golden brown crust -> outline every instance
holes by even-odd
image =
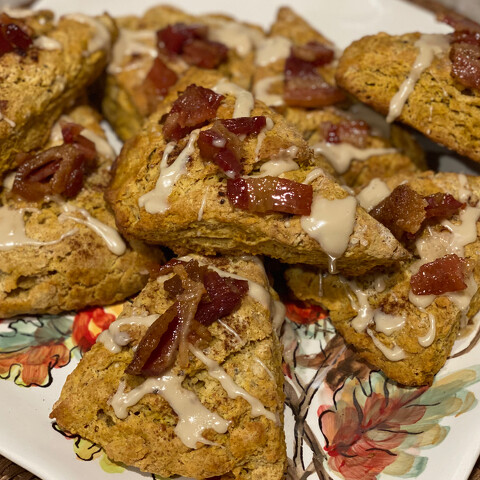
[[[36,33],[43,34],[60,43],[61,49],[50,50],[31,48],[25,58],[13,53],[8,53],[0,57],[0,72],[3,72],[0,85],[1,115],[13,122],[14,127],[4,120],[0,122],[0,175],[14,166],[15,153],[29,151],[41,147],[47,140],[52,126],[65,108],[69,107],[87,86],[95,80],[105,67],[110,50],[110,44],[116,34],[116,25],[109,15],[102,15],[95,20],[109,37],[109,42],[97,49],[89,51],[89,42],[94,42],[98,32],[96,27],[82,21],[66,17],[61,18],[56,26],[49,19]],[[35,22],[31,19],[30,23],[34,26]]]
[[[480,140],[478,133],[480,126],[480,91],[473,89],[467,89],[454,81],[450,74],[451,63],[447,51],[435,57],[431,65],[422,73],[398,119],[418,130],[433,140],[475,160],[480,162]],[[415,33],[398,36],[392,36],[382,33],[377,35],[365,37],[351,44],[344,52],[339,61],[336,77],[337,83],[360,100],[384,114],[388,112],[390,101],[410,72],[419,49],[414,45],[421,34]]]
[[[105,305],[120,301],[140,290],[148,280],[148,267],[154,262],[160,262],[165,259],[159,249],[145,246],[139,241],[131,240],[124,254],[118,255],[109,250],[104,240],[88,226],[60,217],[62,209],[58,201],[45,201],[38,204],[15,199],[5,187],[0,197],[0,205],[16,210],[27,208],[23,216],[25,223],[25,232],[28,237],[41,242],[56,241],[69,232],[75,232],[57,243],[42,246],[24,245],[8,250],[0,251],[0,317],[8,317],[20,314],[53,313],[83,308],[90,305]],[[115,229],[114,217],[103,196],[103,191],[110,178],[109,169],[112,159],[99,154],[99,167],[87,177],[83,189],[69,204],[86,210],[96,219]],[[69,120],[83,125],[99,136],[105,138],[98,121],[100,116],[89,107],[80,106],[68,113]],[[80,214],[74,213],[81,220],[85,218]]]
[[[111,459],[168,477],[175,474],[202,479],[217,476],[246,480],[279,480],[283,477],[286,460],[283,427],[264,416],[252,417],[250,405],[242,398],[230,399],[217,380],[210,376],[201,362],[191,355],[183,386],[195,393],[204,406],[230,421],[227,434],[217,434],[212,430],[204,432],[204,436],[217,444],[212,446],[197,443],[197,450],[186,447],[174,432],[177,416],[168,403],[159,395],[147,394],[135,405],[129,408],[129,416],[124,420],[118,419],[108,401],[116,391],[121,379],[125,379],[128,391],[143,382],[143,378],[124,374],[124,370],[133,357],[131,346],[114,355],[98,343],[84,357],[77,368],[68,378],[59,400],[55,405],[51,416],[56,418],[60,426],[72,433],[78,433],[103,447]],[[272,327],[269,311],[247,295],[242,302],[240,309],[221,320],[240,336],[243,341],[239,342],[216,321],[208,328],[214,337],[208,349],[208,357],[220,363],[237,384],[262,402],[268,410],[283,418],[283,375],[281,369],[281,348]],[[160,284],[155,280],[150,282],[132,304],[125,307],[122,316],[162,313],[171,303]],[[258,264],[246,259],[223,258],[212,262],[220,268],[253,280],[268,288],[266,278]],[[135,345],[142,333],[130,330]],[[258,363],[257,358],[264,364],[267,370]]]

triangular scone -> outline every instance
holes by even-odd
[[[378,135],[365,120],[358,120],[347,113],[331,106],[324,109],[308,111],[297,108],[287,108],[284,113],[286,120],[297,127],[318,156],[322,156],[332,165],[334,174],[340,176],[342,182],[355,190],[360,189],[365,186],[374,178],[386,178],[399,173],[411,174],[426,168],[423,156],[411,158],[407,153],[402,151],[402,145],[395,146],[389,140]]]
[[[193,255],[184,261],[195,259],[202,265],[211,265],[222,277],[248,280],[248,289],[238,309],[208,326],[210,339],[190,350],[187,366],[180,367],[178,357],[173,367],[164,374],[148,380],[142,376],[124,373],[134,356],[134,350],[147,328],[148,315],[152,320],[166,311],[177,300],[163,288],[175,272],[152,279],[133,302],[125,306],[122,314],[123,326],[113,336],[105,331],[99,339],[106,344],[98,343],[85,355],[76,369],[67,379],[60,398],[55,405],[51,415],[63,429],[86,438],[102,446],[109,457],[113,460],[167,477],[178,475],[202,479],[282,480],[286,464],[286,457],[283,427],[283,376],[281,368],[281,347],[272,325],[274,301],[262,263],[256,259],[228,257],[213,259]],[[284,309],[279,308],[276,318],[282,322]],[[121,339],[124,347],[116,346],[115,339]],[[215,372],[224,378],[220,381],[213,377]],[[109,328],[114,333],[119,320]]]
[[[200,57],[189,60],[190,65],[179,55],[171,54],[158,47],[157,31],[168,28],[182,28],[178,24],[196,29],[207,28],[206,40],[219,42],[225,47],[226,53],[225,58],[217,65],[205,65],[206,68],[213,68],[244,88],[249,88],[254,69],[254,44],[265,36],[260,27],[235,21],[230,17],[215,15],[190,15],[174,7],[166,5],[159,5],[150,9],[141,17],[127,17],[117,19],[119,27],[119,38],[114,46],[112,58],[107,70],[105,95],[102,101],[102,107],[105,115],[119,136],[125,140],[138,132],[145,118],[155,110],[156,105],[178,78],[184,74],[191,64],[198,62]],[[151,70],[157,56],[167,68],[159,68],[156,74]],[[157,81],[158,87],[153,86]]]
[[[247,112],[251,116],[265,116],[269,123],[258,135],[249,134],[241,144],[243,150],[241,182],[258,181],[260,173],[270,182],[276,182],[278,177],[292,182],[296,188],[310,187],[301,183],[311,183],[313,195],[312,207],[305,214],[263,213],[237,208],[228,192],[230,183],[226,175],[216,163],[202,158],[198,145],[199,132],[210,129],[212,125],[203,126],[175,142],[167,142],[162,131],[177,97],[172,93],[144,126],[141,132],[126,143],[115,165],[114,177],[107,195],[115,213],[118,226],[124,233],[154,244],[166,245],[178,253],[193,251],[208,254],[265,254],[289,263],[302,262],[321,266],[325,268],[336,266],[339,270],[354,275],[363,273],[378,265],[391,264],[409,255],[385,228],[369,216],[339,184],[321,169],[316,169],[312,151],[297,131],[287,124],[282,117],[257,100]],[[235,104],[243,104],[250,95],[211,72],[197,71],[182,80],[184,89],[191,83],[226,93],[215,114],[218,119],[231,119]],[[323,244],[308,233],[310,227],[323,221]],[[297,193],[292,193],[293,199],[302,200]],[[339,208],[339,214],[331,214],[334,207]],[[273,173],[272,166],[280,169]],[[181,92],[181,100],[187,97]]]
[[[375,274],[353,278],[328,275],[303,267],[294,267],[287,270],[286,276],[289,287],[299,299],[324,304],[330,311],[330,316],[335,327],[348,343],[352,344],[363,358],[384,371],[391,378],[405,385],[417,385],[430,384],[434,376],[447,359],[458,332],[480,308],[480,295],[477,288],[480,283],[480,269],[478,259],[480,227],[477,221],[480,216],[480,209],[476,207],[480,197],[480,182],[477,177],[446,173],[427,172],[409,179],[404,176],[388,179],[392,188],[400,184],[407,185],[422,196],[447,192],[467,205],[449,219],[431,223],[421,232],[412,248],[416,256],[412,262],[401,262],[397,268],[379,271]],[[453,262],[428,268],[420,275],[432,282],[432,275],[437,277],[435,288],[454,277],[459,269],[464,271],[460,276],[466,287],[453,292],[444,291],[436,295],[414,294],[411,282],[422,283],[419,277],[419,269],[442,258]],[[453,254],[465,259],[468,267],[452,259]]]
[[[392,113],[391,120],[397,119],[415,128],[433,140],[475,160],[480,161],[480,143],[478,132],[480,125],[480,91],[476,88],[467,88],[451,76],[452,63],[449,58],[450,46],[449,37],[445,35],[421,35],[417,32],[396,37],[381,33],[377,35],[365,37],[352,43],[344,52],[339,61],[336,77],[337,83],[360,100],[384,114],[388,113],[391,102],[398,106],[397,115]],[[409,78],[413,71],[413,66],[419,53],[423,52],[423,61],[418,64],[426,67],[416,83],[414,77]],[[411,79],[412,90],[405,88],[404,105],[401,99],[392,101],[404,82]],[[433,50],[432,63],[428,63],[427,58]]]
[[[0,198],[0,278],[0,317],[8,317],[19,314],[54,313],[83,308],[90,305],[104,305],[120,301],[140,290],[147,282],[150,264],[162,261],[163,256],[158,248],[148,247],[135,239],[127,243],[116,231],[114,217],[104,198],[103,192],[111,176],[109,169],[116,154],[107,142],[103,131],[99,124],[99,115],[88,106],[80,106],[62,116],[54,127],[44,155],[63,147],[62,126],[72,122],[83,127],[80,134],[94,142],[96,149],[96,167],[88,171],[82,188],[74,197],[67,200],[58,195],[29,202],[12,192],[16,171],[11,172],[6,176]],[[57,159],[52,155],[49,165]]]
[[[0,175],[16,165],[15,153],[26,152],[39,148],[47,141],[51,128],[65,108],[69,108],[86,87],[98,77],[105,67],[116,32],[116,27],[112,19],[107,15],[92,18],[82,14],[67,15],[54,22],[52,13],[47,11],[33,12],[27,17],[22,10],[22,18],[14,18],[6,22],[17,22],[28,33],[32,43],[25,51],[25,56],[11,51],[0,56],[0,72],[2,79],[0,84]],[[7,10],[11,15],[15,15],[15,10]]]
[[[281,109],[286,105],[312,108],[335,104],[345,100],[345,95],[340,90],[335,88],[335,70],[334,53],[335,47],[332,42],[315,29],[289,7],[281,7],[266,39],[258,44],[255,59],[255,71],[252,90],[257,98],[270,106]],[[287,88],[289,77],[293,79],[294,88]]]

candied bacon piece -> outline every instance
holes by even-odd
[[[467,286],[464,278],[468,275],[469,267],[468,262],[455,254],[449,254],[421,266],[418,272],[411,277],[411,290],[416,295],[441,295],[447,292],[452,292],[464,290]]]
[[[331,62],[334,58],[334,51],[326,46],[320,43],[315,41],[311,41],[301,46],[292,46],[292,55],[295,57],[310,63],[317,67],[322,66]]]
[[[226,60],[228,52],[228,48],[223,44],[218,42],[196,39],[186,43],[183,49],[182,59],[189,65],[207,69],[213,69]]]
[[[429,204],[424,198],[405,184],[396,187],[388,197],[387,197],[369,212],[371,216],[388,228],[397,239],[401,239],[405,233],[413,235],[417,233],[426,217],[425,207]]]
[[[242,300],[247,293],[249,289],[248,281],[236,279],[229,277],[221,277],[217,272],[209,270],[205,274],[203,280],[209,301],[202,299],[198,307],[195,318],[201,324],[208,326],[217,320],[230,314],[240,306]]]
[[[480,44],[474,45],[464,42],[460,43],[454,43],[451,48],[449,56],[452,63],[451,72],[452,77],[459,81],[464,87],[471,88],[480,89]]]
[[[171,55],[179,55],[182,53],[185,43],[194,39],[205,39],[208,33],[208,27],[203,25],[187,25],[183,23],[175,23],[177,24],[169,25],[162,30],[157,31],[157,40],[159,49],[164,50]]]
[[[434,218],[435,219],[449,219],[462,208],[465,208],[466,204],[455,199],[451,194],[440,193],[436,193],[423,198],[427,201],[427,206],[425,207],[426,217],[428,219]]]
[[[210,160],[217,164],[228,177],[235,178],[241,174],[242,170],[242,165],[240,161],[242,157],[242,146],[238,137],[224,126],[220,122],[216,121],[211,129],[200,132],[197,143],[201,156],[205,159]]]
[[[31,30],[22,22],[18,19],[13,19],[4,13],[0,13],[0,56],[13,51],[19,55],[24,56],[29,47],[32,45],[33,41],[31,37]]]
[[[178,141],[186,135],[196,128],[200,127],[215,117],[219,106],[224,97],[206,88],[192,84],[181,94],[173,104],[170,112],[166,118],[163,129],[164,136],[167,141]]]
[[[177,74],[172,70],[158,57],[156,57],[151,68],[146,77],[142,85],[142,90],[146,93],[149,108],[149,112],[153,112],[159,101],[162,98],[168,93],[169,88],[177,82],[178,78]]]
[[[311,206],[313,198],[313,189],[311,185],[307,185],[287,179],[269,176],[259,178],[240,178],[227,180],[227,195],[230,201],[235,207],[253,212],[278,212],[301,215],[309,215],[311,211]]]
[[[365,148],[367,138],[370,132],[370,128],[368,124],[361,120],[343,120],[338,123],[324,122],[320,125],[326,142],[337,144],[344,142],[349,143],[359,148]]]
[[[224,119],[220,120],[221,124],[225,126],[229,131],[237,135],[258,135],[261,131],[266,125],[266,116],[256,116],[254,117],[240,117],[229,119]]]
[[[316,108],[335,104],[345,99],[344,93],[339,89],[328,84],[317,70],[314,64],[290,55],[287,59],[285,65],[285,69],[284,100],[287,105],[308,108]]]

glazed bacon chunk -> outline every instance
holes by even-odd
[[[465,208],[466,204],[458,201],[452,195],[443,193],[437,193],[424,197],[428,204],[425,208],[426,216],[427,219],[434,219],[438,220],[445,219],[449,219],[461,209]]]
[[[264,213],[273,212],[277,212],[300,215],[309,215],[311,211],[311,207],[313,199],[313,189],[311,185],[307,185],[287,179],[269,176],[258,178],[240,178],[227,180],[227,195],[230,201],[235,207],[252,212]]]
[[[450,254],[437,259],[432,262],[422,265],[417,273],[411,277],[411,289],[414,294],[419,295],[441,295],[447,292],[454,292],[464,290],[467,286],[464,278],[469,274],[469,266],[466,260],[454,254]]]
[[[170,58],[179,56],[189,65],[212,70],[227,59],[228,49],[224,44],[208,40],[208,27],[203,25],[188,25],[181,23],[168,26],[157,32],[158,47],[161,52],[165,52]]]
[[[146,93],[150,114],[154,111],[160,100],[165,97],[168,92],[169,88],[177,82],[178,78],[177,74],[172,70],[158,57],[156,57],[151,68],[143,82],[142,89]]]
[[[163,133],[167,141],[178,141],[195,129],[204,125],[215,117],[219,106],[224,97],[206,88],[192,84],[181,94],[173,104],[170,112],[166,118],[163,128]]]
[[[134,358],[125,371],[130,374],[149,376],[158,376],[164,373],[178,358],[180,366],[184,367],[188,366],[188,343],[194,344],[201,340],[208,340],[210,335],[206,327],[210,325],[215,321],[228,315],[237,309],[248,290],[248,281],[221,276],[206,266],[200,266],[196,260],[185,262],[176,259],[164,266],[162,272],[176,273],[173,277],[164,282],[164,287],[170,297],[176,298],[174,304],[151,325],[141,340],[135,352]]]
[[[316,108],[335,104],[345,99],[343,92],[327,83],[316,68],[330,62],[333,58],[333,51],[315,42],[311,42],[301,47],[292,47],[290,55],[286,60],[284,73],[285,75],[284,96],[284,100],[287,105],[308,108]]]
[[[337,144],[345,142],[355,146],[358,148],[365,148],[367,139],[370,132],[370,128],[368,124],[361,120],[349,120],[345,119],[338,123],[324,122],[320,125],[326,142]]]
[[[62,126],[62,133],[65,144],[53,147],[35,155],[29,154],[19,154],[18,158],[21,163],[17,171],[12,189],[12,192],[29,201],[39,201],[49,195],[61,195],[67,198],[71,198],[78,194],[83,185],[85,173],[94,166],[94,161],[96,157],[96,151],[95,144],[80,134],[84,127],[71,123],[67,123]]]
[[[0,56],[10,52],[14,52],[22,56],[25,56],[28,49],[33,43],[31,36],[31,33],[27,26],[17,19],[13,19],[4,13],[0,13]]]
[[[219,120],[228,130],[236,135],[258,135],[266,125],[266,116],[256,116],[254,117],[241,117],[229,119],[225,119]]]

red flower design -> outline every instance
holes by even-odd
[[[8,374],[12,366],[17,365],[22,367],[19,376],[26,386],[50,384],[51,379],[50,374],[51,368],[60,368],[68,364],[70,359],[70,350],[62,343],[50,343],[40,345],[32,346],[27,349],[16,352],[4,353],[0,356],[0,375]]]
[[[103,308],[94,308],[78,312],[74,319],[73,324],[72,338],[75,344],[78,345],[83,353],[87,351],[92,347],[100,333],[108,328],[112,322],[116,319],[115,315],[105,312]]]
[[[347,480],[375,480],[378,474],[395,461],[397,457],[395,451],[410,433],[404,426],[415,424],[423,417],[426,411],[426,406],[412,403],[426,391],[426,387],[414,390],[408,389],[396,389],[394,395],[382,394],[374,392],[367,396],[362,406],[358,401],[353,390],[353,402],[339,402],[334,411],[327,406],[321,406],[318,411],[321,429],[326,441],[325,451],[330,455],[328,462],[331,469],[339,473]]]
[[[320,306],[316,305],[308,304],[305,302],[298,300],[292,300],[285,302],[286,312],[286,316],[295,323],[305,325],[314,324],[326,318],[328,314],[326,310]]]

